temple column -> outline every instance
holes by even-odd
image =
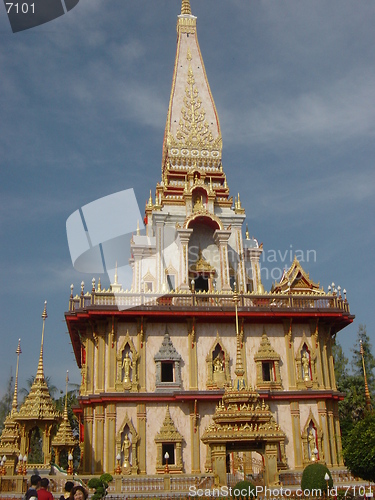
[[[180,277],[179,290],[190,290],[189,275],[189,253],[188,248],[189,242],[193,229],[178,229],[177,231],[179,238],[181,247],[180,254]]]
[[[253,281],[254,291],[256,293],[264,293],[263,286],[261,282],[261,275],[259,262],[260,256],[263,252],[263,248],[249,248],[249,255],[251,264]]]
[[[95,441],[94,454],[94,473],[103,473],[104,471],[103,457],[104,457],[103,449],[104,445],[104,409],[102,405],[96,405],[95,409],[94,428]]]
[[[93,407],[84,407],[84,442],[83,465],[83,474],[93,474],[92,465],[92,455],[93,451],[92,447],[93,431]]]
[[[139,436],[138,445],[138,451],[137,455],[138,459],[139,473],[145,476],[146,472],[146,405],[143,403],[137,405],[137,432]]]
[[[189,390],[198,390],[198,370],[197,353],[196,330],[196,326],[194,318],[192,320],[188,319],[188,341],[189,363]]]
[[[191,446],[191,474],[200,473],[200,450],[199,423],[198,404],[195,399],[195,403],[191,403],[190,424]]]
[[[218,476],[218,482],[219,482],[218,486],[223,486],[227,484],[226,475],[226,445],[220,444],[212,444],[211,447],[211,455],[212,461],[213,473]]]
[[[332,466],[332,460],[330,450],[330,435],[329,431],[328,422],[327,410],[325,401],[318,401],[318,410],[320,427],[323,433],[323,440],[324,460],[329,467]]]
[[[296,370],[295,366],[294,345],[294,341],[292,333],[292,319],[283,321],[285,342],[287,367],[289,390],[296,389]]]
[[[295,462],[294,467],[297,469],[303,469],[302,450],[301,428],[300,423],[300,411],[298,402],[290,402],[290,411],[292,419],[292,424],[293,442]]]
[[[243,246],[241,227],[236,230],[236,241],[237,251],[239,258],[239,269],[237,274],[238,290],[242,293],[246,293],[246,277]]]
[[[338,401],[333,401],[335,402],[332,402],[333,407],[334,429],[334,437],[336,441],[337,456],[337,460],[340,467],[344,465],[342,450],[341,432],[339,418],[338,405]]]
[[[139,387],[139,392],[146,392],[146,344],[145,340],[146,330],[145,320],[142,316],[141,318],[137,319],[137,325],[138,347],[138,352],[139,358],[138,365]]]
[[[95,393],[99,393],[104,392],[105,364],[105,339],[104,341],[106,326],[105,322],[100,322],[96,328],[96,340],[95,359]]]
[[[167,215],[159,212],[154,214],[155,225],[156,247],[156,292],[162,292],[165,281],[165,272],[164,249],[164,230],[165,222]]]
[[[267,443],[265,446],[265,453],[264,457],[265,461],[265,475],[266,473],[265,481],[266,485],[270,487],[279,485],[279,476],[277,466],[277,444],[271,443]]]
[[[116,361],[117,339],[117,320],[116,322],[113,316],[107,321],[107,332],[108,330],[106,341],[106,369],[105,390],[109,392],[115,392],[116,373],[117,359]]]
[[[106,414],[105,423],[105,440],[106,444],[105,451],[105,457],[103,469],[105,471],[109,471],[109,473],[113,474],[116,467],[116,407],[114,404],[110,404],[106,407],[105,416]]]
[[[333,410],[330,403],[328,410],[328,418],[330,437],[330,445],[332,460],[332,464],[334,467],[338,465],[337,454],[336,444],[335,433],[335,428],[334,421]]]
[[[214,240],[219,249],[220,258],[221,282],[221,291],[226,292],[231,291],[229,275],[228,250],[228,241],[231,234],[231,230],[216,230],[214,233]]]

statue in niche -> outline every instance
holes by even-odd
[[[220,358],[222,357],[218,356],[214,359],[213,364],[213,368],[214,372],[223,372],[224,370],[224,361]]]
[[[310,359],[309,355],[307,351],[304,351],[302,355],[302,368],[304,382],[310,380]]]
[[[125,434],[124,440],[122,446],[122,451],[124,456],[123,471],[124,474],[130,474],[131,470],[129,459],[131,443],[129,439],[127,434]]]
[[[309,453],[311,461],[315,461],[317,457],[316,456],[316,440],[315,433],[313,427],[311,427],[308,429],[308,433],[307,437],[308,441]]]
[[[126,352],[123,362],[122,367],[124,371],[124,377],[123,381],[126,383],[130,383],[131,381],[130,375],[130,371],[132,368],[132,360],[129,354],[129,352]]]
[[[225,373],[224,371],[225,367],[222,352],[220,352],[213,360],[212,364],[213,372],[213,381],[221,386],[225,381]]]
[[[200,211],[204,209],[203,203],[203,199],[202,195],[199,197],[198,197],[195,199],[193,211],[196,212]]]

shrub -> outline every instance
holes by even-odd
[[[255,487],[250,481],[244,480],[239,482],[234,486],[233,491],[233,498],[246,499],[255,498],[256,496],[256,491]],[[246,495],[241,494],[246,491]]]
[[[95,477],[90,479],[88,483],[89,488],[91,488],[95,489],[95,492],[93,496],[92,495],[92,500],[99,500],[105,497],[107,494],[108,483],[112,481],[113,477],[109,474],[105,473],[100,476],[100,478]]]
[[[322,494],[323,492],[327,493],[327,482],[324,478],[327,472],[329,476],[328,484],[329,488],[333,488],[333,482],[331,474],[327,466],[321,463],[312,463],[307,466],[304,470],[302,476],[301,484],[301,488],[303,491],[307,489],[311,492],[314,488],[314,490],[320,490]]]

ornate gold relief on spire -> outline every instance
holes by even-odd
[[[191,12],[190,0],[182,0],[181,13],[181,15],[189,15],[193,14]]]
[[[52,441],[52,445],[57,451],[56,456],[59,457],[60,451],[64,449],[68,451],[68,452],[72,452],[75,446],[78,445],[78,440],[74,437],[72,429],[68,417],[67,397],[68,391],[68,384],[69,378],[67,370],[66,381],[66,385],[65,404],[63,417],[63,421],[60,425],[58,431],[56,435]]]
[[[206,114],[205,109],[201,108],[202,102],[197,88],[193,71],[191,65],[188,67],[187,86],[185,90],[184,105],[181,110],[181,116],[176,134],[176,139],[170,132],[168,135],[168,146],[173,148],[184,149],[206,150],[212,152],[216,152],[217,156],[220,156],[222,145],[221,135],[215,139],[210,129],[210,127],[206,119]]]

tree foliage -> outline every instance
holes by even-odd
[[[0,401],[0,433],[1,433],[4,427],[4,423],[5,419],[10,412],[12,407],[13,395],[13,377],[11,372],[8,380],[6,392]]]
[[[358,422],[349,433],[346,440],[346,445],[343,451],[344,460],[346,465],[354,476],[358,476],[365,480],[371,481],[375,481],[375,412],[368,412],[363,419]]]
[[[367,380],[370,393],[373,398],[375,394],[375,376],[374,372],[375,366],[375,358],[372,352],[372,347],[369,336],[367,335],[366,326],[361,324],[360,324],[358,329],[357,338],[357,342],[355,347],[351,349],[353,354],[352,359],[352,369],[355,376],[361,377],[364,385],[364,376],[362,358],[360,350],[360,340],[362,343],[364,354],[364,358]]]

